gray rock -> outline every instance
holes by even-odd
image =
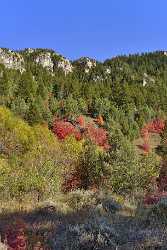
[[[6,68],[20,70],[18,71],[23,72],[25,71],[24,64],[24,60],[22,56],[20,54],[10,50],[0,48],[0,62],[2,65],[3,63]]]
[[[83,69],[84,67],[85,73],[90,73],[88,72],[92,69],[90,68],[96,67],[96,60],[88,58],[89,57],[82,57],[76,62],[81,65],[82,65]]]
[[[58,61],[57,66],[59,68],[63,70],[65,74],[66,75],[72,72],[73,71],[73,67],[69,60],[62,57],[62,59]]]
[[[41,65],[45,68],[53,72],[53,67],[54,65],[52,61],[50,52],[44,52],[42,53],[36,57],[35,62],[40,64]]]

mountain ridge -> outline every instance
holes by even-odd
[[[115,60],[119,58],[121,59],[126,58],[130,58],[135,56],[139,56],[156,55],[156,54],[163,55],[167,56],[167,52],[162,50],[163,51],[157,51],[141,53],[137,53],[125,55],[120,55],[112,57],[103,61],[100,61],[93,58],[87,56],[83,56],[79,58],[74,60],[70,60],[64,56],[58,53],[52,49],[42,48],[27,48],[19,50],[11,50],[7,48],[0,48],[0,62],[6,65],[8,64],[4,61],[3,63],[3,59],[6,57],[4,56],[8,57],[9,61],[13,59],[13,60],[17,58],[17,61],[19,61],[19,58],[22,64],[24,60],[30,54],[34,55],[35,59],[36,59],[36,63],[40,63],[45,67],[47,67],[43,61],[47,61],[48,59],[48,65],[50,64],[51,65],[50,70],[54,71],[53,70],[52,68],[53,66],[53,62],[52,57],[56,57],[57,61],[64,61],[64,65],[60,64],[56,65],[59,67],[66,68],[65,63],[70,65],[71,63],[71,68],[67,73],[72,71],[72,65],[77,65],[75,64],[79,63],[83,65],[88,69],[85,71],[87,74],[92,67],[96,67],[97,63],[104,65],[109,61]],[[43,57],[43,60],[40,60],[39,56]],[[19,69],[19,67],[17,68],[15,69]]]

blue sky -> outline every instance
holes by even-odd
[[[75,59],[83,56],[87,56],[102,60],[112,57],[116,55],[150,51],[159,50],[167,50],[167,0],[60,0],[1,0],[0,29],[0,47],[7,47],[13,49],[32,47],[52,48],[58,52],[71,59]]]

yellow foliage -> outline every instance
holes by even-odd
[[[34,133],[32,129],[27,123],[23,121],[19,118],[14,116],[13,113],[6,108],[2,106],[0,106],[0,137],[4,144],[4,147],[9,148],[9,151],[16,148],[16,146],[20,148],[22,152],[23,151],[28,150],[34,142]]]
[[[37,125],[33,127],[34,132],[36,140],[37,143],[40,144],[50,145],[54,146],[59,147],[59,143],[57,138],[55,136],[48,128],[41,125]]]
[[[82,152],[83,150],[83,148],[84,140],[80,141],[77,141],[74,136],[69,136],[62,144],[62,146],[64,153],[71,155],[71,157],[73,157],[78,158]]]
[[[0,158],[0,188],[2,189],[4,186],[6,182],[6,181],[10,175],[11,167],[9,165],[7,160],[2,158]]]

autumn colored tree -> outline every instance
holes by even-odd
[[[96,127],[93,123],[88,123],[86,127],[86,134],[87,136],[91,141],[97,145],[102,147],[107,150],[108,148],[109,150],[110,146],[108,143],[107,131],[102,128],[100,128]]]
[[[63,120],[55,120],[53,126],[53,131],[56,136],[60,139],[63,140],[67,138],[68,136],[73,135],[74,135],[77,140],[80,140],[85,137],[86,138],[90,139],[92,142],[99,146],[105,148],[103,149],[107,150],[111,147],[110,146],[108,142],[108,137],[106,129],[100,128],[93,122],[88,122],[87,124],[82,116],[80,116],[75,120],[77,121],[73,124],[67,121]],[[78,126],[79,124],[79,128]]]
[[[53,126],[53,131],[58,138],[62,140],[66,138],[66,137],[71,135],[74,134],[75,130],[75,127],[69,122],[61,120],[55,120]]]
[[[149,133],[154,133],[161,134],[163,131],[165,127],[165,121],[161,119],[156,119],[152,121],[147,124],[142,128],[141,133],[142,137],[146,140],[148,139],[149,135]]]

